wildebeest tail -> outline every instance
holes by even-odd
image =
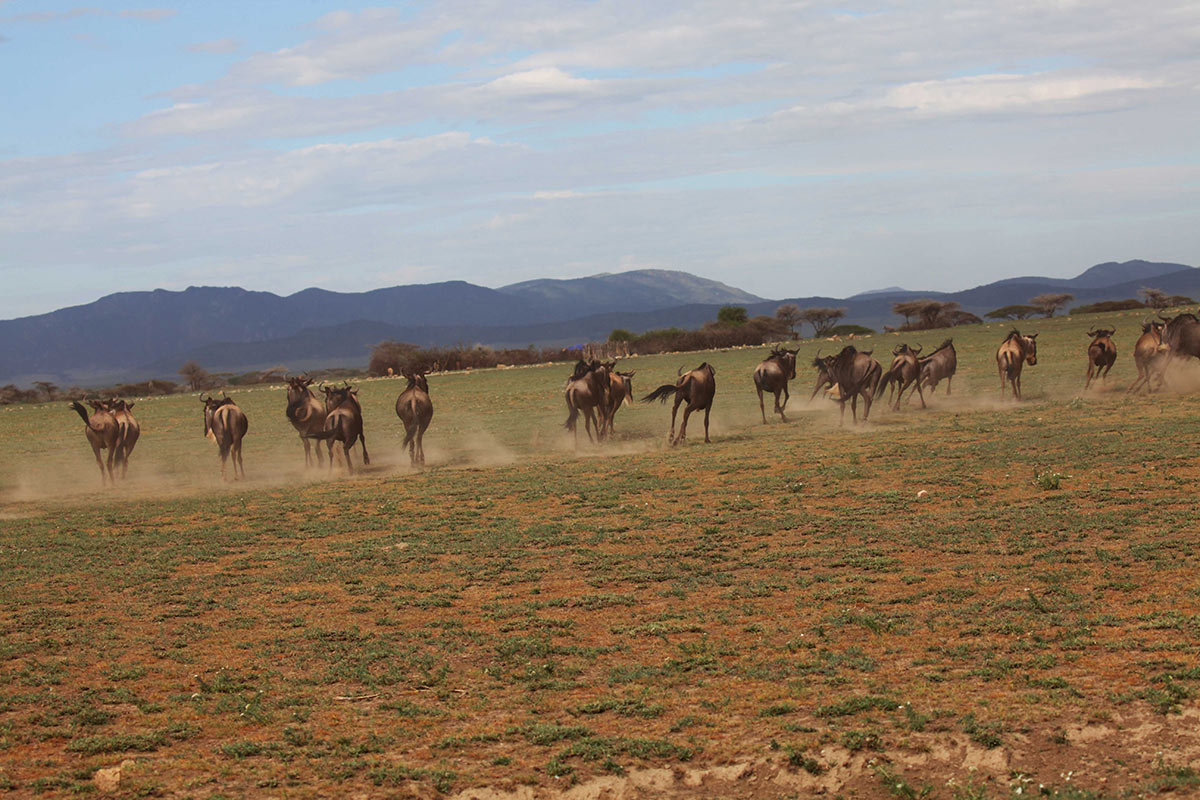
[[[642,398],[642,402],[649,403],[657,400],[665,403],[667,398],[674,395],[678,387],[674,384],[664,384],[659,387],[649,394]]]
[[[90,426],[90,419],[84,407],[77,401],[72,401],[69,407],[77,412],[85,423]]]
[[[877,384],[872,392],[874,399],[879,399],[882,394],[886,391],[890,382],[894,380],[899,380],[893,369],[889,369],[886,373],[885,371],[878,380]]]

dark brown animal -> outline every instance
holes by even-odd
[[[857,403],[860,396],[864,401],[864,421],[868,420],[870,408],[882,375],[882,367],[872,356],[872,351],[859,352],[853,345],[846,345],[838,355],[824,357],[825,371],[830,381],[838,389],[837,401],[840,405],[841,411],[839,425],[844,424],[844,413],[847,400],[851,403],[853,423],[857,424]]]
[[[305,434],[306,438],[317,439],[327,442],[329,465],[331,472],[334,464],[333,448],[335,442],[342,442],[342,449],[348,473],[353,473],[353,468],[350,450],[357,443],[361,441],[364,465],[369,465],[370,461],[363,431],[363,416],[356,389],[347,383],[342,387],[322,387],[326,395],[326,412],[323,430],[314,434]]]
[[[140,437],[140,425],[132,415],[132,410],[134,403],[114,398],[107,402],[110,409],[119,426],[117,448],[114,462],[120,464],[123,479],[127,474],[128,461]]]
[[[209,397],[199,398],[204,405],[204,435],[218,445],[221,462],[221,478],[225,480],[227,460],[232,456],[234,480],[245,477],[242,453],[242,441],[248,430],[248,420],[245,414],[230,397],[215,398]]]
[[[1170,319],[1160,316],[1165,323],[1162,332],[1162,341],[1168,348],[1167,353],[1168,359],[1193,357],[1200,358],[1200,320],[1192,313],[1182,313]]]
[[[286,417],[297,431],[304,446],[306,467],[311,466],[313,457],[311,452],[310,435],[321,432],[324,428],[326,409],[310,388],[314,380],[306,376],[288,377]],[[319,466],[323,460],[319,445],[316,449],[316,461]]]
[[[1115,329],[1095,329],[1086,334],[1093,339],[1087,348],[1088,360],[1087,379],[1085,383],[1085,391],[1089,388],[1094,378],[1104,381],[1107,375],[1117,358],[1117,351],[1111,337],[1115,333]]]
[[[996,360],[998,368],[1002,395],[1004,394],[1006,380],[1011,386],[1014,399],[1021,400],[1021,375],[1024,364],[1034,367],[1037,363],[1036,342],[1037,333],[1026,336],[1020,334],[1015,328],[1001,344],[996,354]]]
[[[811,403],[819,391],[823,388],[828,387],[832,389],[835,382],[829,371],[829,362],[833,356],[821,357],[819,349],[817,354],[814,358],[812,365],[817,369],[816,381],[808,402]]]
[[[949,396],[951,392],[951,381],[956,372],[957,361],[956,352],[951,339],[946,339],[933,353],[919,359],[921,370],[920,383],[932,394],[942,379],[946,380],[947,384],[946,392]]]
[[[577,422],[580,412],[585,416],[585,430],[590,441],[603,439],[603,424],[606,413],[608,398],[609,373],[606,366],[596,359],[586,362],[581,359],[577,363],[565,389],[565,401],[570,415],[563,426],[574,435],[576,447],[578,447]],[[596,433],[596,440],[592,436],[593,428]]]
[[[766,424],[765,407],[763,399],[764,391],[772,393],[774,397],[774,412],[779,414],[783,422],[787,422],[785,409],[790,397],[788,386],[789,381],[796,378],[796,356],[799,351],[776,347],[754,370],[753,379],[758,396],[763,423]],[[781,404],[780,394],[784,396]]]
[[[682,374],[682,368],[677,372],[680,376],[675,384],[664,384],[643,398],[642,402],[651,402],[657,400],[665,402],[668,397],[674,395],[675,399],[672,412],[672,420],[669,441],[674,446],[684,441],[686,437],[686,427],[689,416],[695,411],[704,410],[705,443],[709,443],[709,421],[712,404],[715,396],[715,369],[705,361],[700,366],[686,374]],[[687,403],[678,436],[675,436],[675,425],[678,408],[683,401]]]
[[[426,463],[423,448],[423,435],[430,423],[433,415],[433,406],[430,396],[426,374],[405,372],[404,376],[408,381],[407,387],[399,396],[396,402],[396,413],[404,425],[406,433],[402,447],[409,448],[410,462],[413,466],[422,466]]]
[[[1160,389],[1163,381],[1162,369],[1165,365],[1167,345],[1163,343],[1162,333],[1166,323],[1146,319],[1142,327],[1143,332],[1136,342],[1133,356],[1138,376],[1134,383],[1129,387],[1128,392],[1133,392],[1145,386],[1148,392],[1153,392],[1152,378],[1157,378]]]
[[[605,364],[609,378],[606,401],[601,423],[605,438],[611,437],[614,429],[614,420],[617,410],[623,405],[631,405],[633,393],[632,379],[636,371],[622,372],[616,371],[616,360]]]
[[[920,381],[921,368],[918,356],[922,348],[912,349],[904,342],[893,349],[894,359],[888,370],[883,374],[874,394],[874,399],[879,399],[887,387],[895,393],[894,411],[899,409],[904,392],[912,387],[920,397],[922,408],[926,408]]]
[[[104,484],[107,470],[107,482],[115,485],[113,470],[113,464],[118,448],[119,425],[107,403],[96,401],[89,401],[94,410],[90,415],[78,401],[73,401],[69,407],[78,413],[85,423],[85,435],[92,449]],[[99,451],[108,449],[106,461],[102,461]]]

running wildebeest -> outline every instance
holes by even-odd
[[[1144,385],[1149,393],[1153,391],[1152,378],[1157,378],[1160,388],[1163,382],[1162,371],[1165,361],[1167,345],[1163,343],[1162,333],[1165,326],[1163,322],[1146,319],[1142,327],[1143,332],[1136,342],[1133,355],[1138,377],[1127,391],[1132,393]]]
[[[315,434],[323,431],[326,415],[326,409],[310,388],[314,380],[306,376],[288,377],[286,417],[297,431],[304,446],[306,468],[312,464],[311,447],[308,434]],[[316,446],[316,458],[318,466],[322,463],[321,447]]]
[[[763,400],[764,390],[774,395],[774,411],[780,415],[783,422],[787,422],[785,409],[790,397],[788,389],[788,382],[796,377],[795,361],[799,349],[791,350],[777,347],[754,369],[753,378],[758,396],[763,423],[766,424],[765,408]],[[783,403],[779,402],[781,392],[783,396]]]
[[[857,424],[857,403],[860,395],[864,403],[864,421],[868,420],[870,408],[882,375],[882,367],[872,356],[872,351],[857,351],[853,345],[846,345],[838,355],[816,360],[823,362],[825,374],[838,391],[836,399],[841,409],[839,425],[844,424],[844,412],[847,399],[851,403],[853,423]]]
[[[709,444],[709,419],[715,392],[715,369],[705,361],[700,366],[686,374],[682,374],[682,368],[678,369],[679,378],[675,384],[664,384],[643,398],[642,402],[648,403],[657,400],[665,403],[668,396],[675,395],[675,400],[672,411],[672,420],[669,441],[674,446],[685,440],[687,420],[692,412],[704,410],[705,442]],[[675,436],[676,415],[680,404],[686,401],[686,405],[678,436]]]
[[[329,465],[331,472],[334,464],[333,450],[335,442],[342,442],[347,472],[354,472],[349,450],[359,441],[362,445],[364,465],[369,465],[370,461],[363,431],[363,420],[362,411],[355,388],[346,383],[343,387],[322,387],[326,397],[326,411],[323,430],[317,433],[305,434],[306,438],[317,439],[327,442]]]
[[[1168,360],[1178,357],[1184,358],[1193,357],[1200,358],[1200,320],[1194,314],[1185,312],[1168,319],[1159,314],[1160,319],[1164,321],[1162,333],[1162,343],[1168,346],[1167,354]]]
[[[596,433],[596,441],[603,438],[603,425],[607,408],[609,384],[609,371],[605,365],[594,359],[587,363],[581,359],[576,364],[572,375],[569,379],[564,394],[569,413],[564,427],[574,435],[576,447],[578,447],[577,422],[580,412],[585,416],[585,430],[590,441],[594,441],[592,437],[592,428]]]
[[[119,447],[119,424],[107,402],[89,401],[94,413],[89,415],[84,407],[77,401],[73,401],[69,407],[78,413],[85,423],[85,434],[92,449],[102,478],[102,487],[105,483],[106,469],[108,483],[116,485],[113,473],[113,463]],[[101,449],[108,449],[106,461],[102,461],[100,454]]]
[[[427,378],[425,373],[404,372],[403,375],[408,381],[407,387],[398,397],[395,408],[398,416],[404,425],[406,433],[402,448],[408,447],[411,466],[422,466],[426,463],[423,448],[423,434],[430,424],[433,414],[433,406],[429,393]]]
[[[132,415],[132,410],[134,403],[114,398],[109,401],[109,407],[118,423],[119,428],[117,448],[115,462],[120,464],[123,478],[127,475],[128,461],[140,437],[140,425]]]
[[[920,381],[921,366],[918,357],[922,348],[914,350],[905,343],[900,343],[893,351],[894,359],[888,370],[883,374],[874,394],[874,399],[879,399],[886,388],[890,387],[895,393],[894,411],[899,409],[904,392],[913,386],[920,397],[922,408],[926,408]]]
[[[240,476],[245,478],[242,454],[242,441],[248,430],[248,418],[232,399],[224,396],[220,399],[202,396],[200,400],[204,405],[204,436],[218,445],[221,462],[221,478],[225,479],[227,461],[231,454],[235,481]]]
[[[609,377],[607,396],[604,407],[601,423],[603,434],[606,438],[612,435],[614,428],[614,420],[617,410],[623,405],[631,405],[633,394],[632,379],[637,371],[621,372],[616,371],[616,361],[605,363]]]
[[[1015,328],[1001,344],[996,353],[996,360],[998,368],[1002,395],[1004,394],[1006,380],[1011,384],[1014,399],[1021,400],[1021,373],[1024,365],[1034,366],[1037,364],[1036,341],[1037,333],[1026,336],[1020,334]]]
[[[947,339],[932,353],[918,360],[921,368],[920,379],[921,385],[933,394],[939,382],[944,379],[947,381],[946,395],[951,394],[951,381],[956,372],[957,361],[956,352],[951,339]]]
[[[1104,381],[1116,360],[1117,352],[1111,337],[1115,333],[1115,329],[1095,329],[1086,334],[1093,339],[1087,348],[1088,362],[1087,379],[1085,385],[1085,391],[1089,388],[1094,378]]]

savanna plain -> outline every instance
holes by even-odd
[[[952,389],[892,411],[877,403],[868,423],[838,428],[837,407],[820,395],[807,406],[817,346],[832,353],[840,343],[802,341],[787,423],[761,419],[750,375],[766,348],[627,359],[638,397],[705,359],[717,368],[711,445],[694,417],[686,444],[667,447],[670,407],[640,404],[619,410],[612,442],[575,447],[563,428],[565,364],[430,376],[436,416],[426,437],[427,469],[410,469],[393,407],[402,379],[360,382],[371,465],[355,474],[305,468],[302,446],[286,420],[281,386],[232,393],[249,417],[244,482],[222,482],[195,395],[137,400],[143,431],[125,480],[104,490],[77,416],[63,402],[0,408],[0,790],[12,796],[70,796],[110,790],[125,797],[547,797],[682,797],[1117,798],[1200,792],[1200,547],[1200,366],[1172,369],[1172,391],[1128,396],[1138,314],[1038,320],[1039,365],[1024,369],[1024,401],[1002,400],[993,355],[1009,324],[858,339],[887,367],[898,341],[933,347],[953,335],[960,367]],[[1115,326],[1119,360],[1104,386],[1083,391],[1089,327]]]

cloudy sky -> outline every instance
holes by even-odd
[[[844,295],[889,285],[950,290],[1024,273],[1070,276],[1100,261],[1142,258],[1200,264],[1200,3],[1191,0],[820,2],[442,0],[387,6],[305,0],[201,1],[154,6],[0,0],[0,273],[0,319],[33,314],[124,290],[230,284],[287,294],[308,286],[354,291],[395,284],[460,279],[491,286],[538,277],[569,277],[647,267],[687,270],[767,296]]]

